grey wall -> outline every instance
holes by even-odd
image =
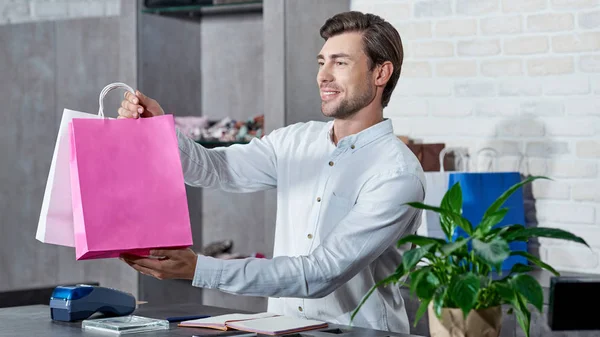
[[[63,108],[95,113],[98,109],[98,95],[105,85],[118,81],[136,84],[136,61],[135,34],[136,8],[135,3],[123,0],[121,6],[121,16],[5,25],[0,27],[0,257],[0,291],[5,291],[88,281],[96,281],[103,285],[137,293],[137,276],[132,269],[117,260],[76,261],[74,249],[39,243],[35,237],[42,200]],[[110,92],[105,104],[113,117],[120,99],[118,91]]]

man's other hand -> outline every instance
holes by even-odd
[[[157,101],[146,96],[138,90],[135,95],[128,91],[125,92],[124,97],[121,103],[121,106],[118,110],[119,118],[128,118],[151,117],[162,115],[164,115],[164,111]]]
[[[144,257],[126,254],[122,255],[121,259],[135,269],[143,274],[149,275],[161,280],[166,279],[180,279],[193,280],[197,261],[197,254],[189,248],[184,249],[169,249],[153,250],[149,253],[154,257]]]

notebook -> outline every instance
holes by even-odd
[[[270,313],[261,313],[257,314],[230,314],[201,319],[186,321],[179,323],[179,326],[186,327],[213,328],[211,329],[227,330],[231,329],[252,332],[269,335],[276,335],[300,332],[328,327],[328,324],[320,321],[295,318],[287,316],[282,316]]]

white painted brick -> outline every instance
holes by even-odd
[[[538,202],[536,205],[536,210],[538,221],[547,221],[561,223],[584,224],[593,224],[595,221],[595,209],[593,206],[577,204],[556,203],[550,202]]]
[[[548,165],[549,174],[554,178],[596,178],[598,173],[597,168],[597,164],[595,161],[583,160],[553,160]]]
[[[467,81],[465,82],[459,82],[455,83],[454,88],[455,95],[458,97],[481,97],[496,96],[496,86],[494,82],[484,81]]]
[[[598,268],[599,263],[598,252],[587,248],[565,247],[554,247],[546,250],[547,257],[544,262],[562,271],[578,271],[580,272],[592,269]]]
[[[598,0],[552,0],[552,7],[556,9],[573,9],[590,8],[595,6],[598,4]]]
[[[499,161],[505,157],[509,157],[510,161],[514,165],[512,165],[514,170],[518,165],[514,164],[514,159],[519,159],[519,155],[522,153],[521,149],[521,142],[517,141],[502,140],[496,139],[491,140],[487,140],[477,145],[477,149],[472,151],[475,153],[480,150],[486,148],[492,148],[498,152],[498,158],[495,159]],[[510,157],[515,157],[511,159]]]
[[[543,85],[544,87],[544,93],[547,95],[581,95],[590,93],[590,82],[588,76],[558,76],[556,77],[546,78]]]
[[[523,55],[545,53],[549,50],[549,45],[548,38],[544,36],[528,36],[526,37],[511,38],[504,41],[503,52],[508,55]]]
[[[68,3],[63,1],[59,2],[55,2],[39,1],[40,0],[30,2],[30,6],[31,15],[35,17],[42,18],[62,18],[67,17],[68,13]]]
[[[542,93],[542,82],[537,79],[529,78],[525,77],[523,78],[512,78],[502,79],[499,85],[499,96],[540,96]]]
[[[600,27],[600,10],[594,10],[596,11],[586,12],[579,12],[578,15],[578,24],[580,28],[587,29],[592,29]]]
[[[497,133],[498,137],[542,137],[545,133],[545,128],[544,124],[539,122],[536,118],[518,118],[503,121],[496,125]]]
[[[453,86],[451,82],[438,79],[433,80],[431,79],[418,79],[402,80],[401,76],[393,93],[397,93],[402,96],[409,96],[413,97],[426,96],[451,96]]]
[[[576,147],[576,152],[578,157],[585,158],[600,158],[600,142],[592,140],[583,140],[577,142]]]
[[[413,49],[414,57],[418,58],[421,57],[448,57],[454,55],[454,47],[453,43],[445,41],[430,41],[426,42],[416,42],[412,45]]]
[[[105,0],[105,15],[108,16],[119,16],[121,13],[121,0]]]
[[[571,98],[565,101],[565,108],[568,115],[579,115],[600,116],[600,96],[591,96],[593,97],[575,98]]]
[[[428,112],[428,105],[427,100],[418,98],[409,98],[398,95],[394,92],[391,98],[388,106],[384,110],[384,115],[391,117],[416,116],[426,116]]]
[[[457,54],[460,56],[483,56],[496,55],[500,53],[500,44],[499,40],[496,39],[492,40],[480,40],[462,41],[458,42],[457,47]]]
[[[523,74],[522,67],[523,69],[522,61],[518,59],[506,59],[502,60],[495,60],[485,61],[485,60],[481,62],[481,71],[482,75],[487,76],[514,76]]]
[[[467,36],[476,35],[477,31],[477,21],[474,19],[453,19],[451,20],[442,20],[438,21],[435,25],[435,33],[436,37],[446,37],[463,36]]]
[[[442,117],[459,117],[468,116],[473,114],[473,103],[467,100],[453,99],[431,99],[429,102],[429,113],[431,116]]]
[[[30,7],[28,2],[0,2],[0,18],[5,22],[17,23],[26,22],[32,21],[33,19],[30,14]]]
[[[586,32],[588,33],[572,34],[556,36],[552,37],[552,50],[559,53],[565,53],[580,52],[593,51],[600,50],[600,32]]]
[[[537,12],[547,8],[547,0],[502,0],[502,10],[505,12]]]
[[[471,77],[477,75],[477,62],[474,60],[457,60],[453,61],[447,61],[441,62],[436,65],[436,76],[447,77]]]
[[[581,71],[588,72],[600,72],[600,55],[583,55],[579,57],[579,67]],[[600,21],[600,16],[599,19]]]
[[[430,63],[425,61],[406,61],[402,63],[401,74],[402,77],[432,77],[432,72]]]
[[[572,137],[590,136],[594,135],[595,131],[595,124],[588,118],[567,119],[563,118],[548,118],[543,120],[546,125],[546,134],[549,136],[574,136]]]
[[[421,1],[414,2],[414,15],[416,18],[429,17],[439,17],[448,16],[452,15],[452,11],[451,2],[447,0],[425,0]]]
[[[561,199],[559,200],[569,199],[570,195],[570,185],[566,182],[543,180],[537,180],[532,182],[533,196],[537,199]]]
[[[575,224],[553,223],[549,223],[544,225],[544,227],[556,228],[565,230],[570,232],[582,238],[592,247],[600,247],[600,228],[597,226],[591,226],[583,224]],[[586,248],[585,245],[565,240],[556,240],[563,243],[562,247],[569,248]]]
[[[592,85],[594,88],[594,92],[596,95],[600,95],[600,76],[596,76],[594,77],[590,77],[591,83],[592,81]]]
[[[386,20],[386,21],[390,21],[402,19],[407,19],[411,17],[411,8],[409,4],[401,2],[381,2],[371,1],[369,2],[355,2],[352,4],[353,10],[364,12],[366,12],[380,16]]]
[[[485,35],[512,34],[519,33],[522,31],[522,20],[521,16],[497,16],[499,17],[482,18],[480,21],[481,32]]]
[[[546,100],[544,101],[528,101],[521,103],[521,115],[529,116],[533,117],[538,116],[558,116],[564,114],[564,105],[562,101]]]
[[[68,3],[68,13],[69,17],[74,18],[93,17],[104,16],[104,3],[99,1],[87,1],[83,2],[79,1],[75,2],[72,1]]]
[[[465,123],[464,120],[457,118],[430,118],[412,117],[406,118],[398,117],[392,119],[393,128],[396,134],[404,134],[408,135],[412,138],[421,138],[429,140],[436,136],[442,137],[446,139],[451,136],[462,136],[460,135],[487,137],[495,137],[495,131],[493,123],[489,118],[481,118],[473,117],[469,118],[469,123]]]
[[[468,15],[478,15],[487,14],[495,12],[499,10],[499,0],[457,0],[456,5],[456,10],[457,14]]]
[[[564,155],[569,153],[569,145],[567,142],[559,141],[532,141],[527,143],[525,151],[527,155],[532,156],[551,156]]]
[[[545,14],[531,15],[527,17],[527,27],[528,31],[535,32],[551,32],[571,30],[574,28],[574,15],[570,13],[553,13],[549,14]]]
[[[483,137],[492,138],[496,136],[496,130],[494,120],[489,118],[470,117],[467,123],[462,119],[454,118],[453,129],[457,136],[464,136]]]
[[[527,60],[527,64],[528,74],[532,76],[542,76],[553,75],[568,74],[574,72],[574,63],[573,58],[569,56],[570,57],[552,57],[531,59]]]
[[[415,39],[430,38],[432,35],[432,26],[430,22],[427,21],[423,22],[412,22],[408,23],[402,22],[393,24],[398,31],[401,37],[405,41],[413,40]]]
[[[516,102],[512,102],[505,99],[496,101],[487,99],[476,103],[474,109],[474,113],[479,116],[495,117],[502,116],[517,116],[519,113],[519,104]]]
[[[543,158],[537,158],[533,157],[526,160],[526,174],[537,176],[541,175],[546,176],[550,175],[550,169],[549,164],[550,160]]]
[[[600,202],[600,180],[596,179],[597,180],[593,180],[581,182],[576,182],[572,184],[571,189],[572,196],[573,200],[578,201],[585,201]]]

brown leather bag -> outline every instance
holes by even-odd
[[[420,144],[410,143],[406,145],[411,149],[411,151],[415,154],[422,166],[424,171],[429,172],[436,171],[440,171],[440,163],[439,156],[441,151],[445,148],[445,143]],[[454,164],[455,160],[453,152],[446,153],[444,160],[444,169],[447,171],[451,171],[455,170]]]

